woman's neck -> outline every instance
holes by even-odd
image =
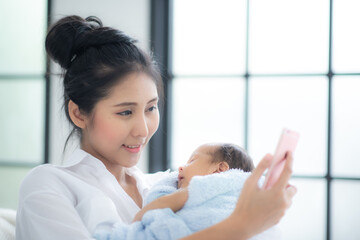
[[[105,166],[108,171],[115,177],[120,184],[126,183],[127,179],[126,178],[126,168],[117,163],[112,163],[109,161],[102,155],[93,149],[94,148],[88,147],[88,145],[86,143],[82,142],[81,145],[81,149],[85,151],[102,162]]]
[[[128,175],[126,170],[127,168],[118,164],[112,164],[111,162],[103,160],[102,156],[98,156],[97,154],[91,153],[88,150],[87,152],[100,160],[104,164],[107,169],[116,179],[119,184],[123,189],[133,200],[139,207],[140,208],[142,208],[142,197],[138,190],[137,185],[136,179],[132,176]]]
[[[116,179],[118,181],[120,185],[127,184],[128,184],[129,181],[127,177],[126,168],[122,166],[114,166],[110,167],[106,166],[108,170]]]
[[[143,200],[141,195],[137,187],[137,183],[135,178],[134,177],[129,175],[124,171],[125,172],[122,177],[121,175],[121,179],[120,181],[118,180],[119,183],[124,190],[133,200],[138,206],[140,208],[142,208],[142,204]]]
[[[142,208],[142,204],[143,200],[141,195],[138,190],[137,185],[136,179],[128,174],[127,173],[126,168],[122,166],[117,165],[115,166],[106,166],[109,172],[115,177],[119,184],[123,189],[133,200],[138,206],[140,208]]]

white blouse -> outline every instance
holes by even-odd
[[[33,240],[50,239],[54,240],[75,239],[93,239],[91,235],[97,225],[101,222],[110,222],[121,221],[125,223],[130,223],[135,215],[140,209],[133,200],[122,188],[114,176],[108,171],[103,163],[83,150],[78,149],[72,155],[68,161],[62,166],[58,166],[47,164],[39,166],[30,171],[23,181],[20,188],[19,205],[17,210],[16,237],[17,240]],[[127,168],[127,173],[136,179],[138,189],[143,199],[152,183],[162,177],[165,173],[146,175],[141,172],[137,167]]]

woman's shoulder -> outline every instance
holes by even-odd
[[[24,179],[30,180],[34,179],[40,179],[45,180],[44,177],[46,177],[46,179],[55,177],[61,172],[63,172],[62,168],[56,165],[50,164],[44,164],[37,166],[30,170],[27,174]]]
[[[20,197],[24,197],[30,194],[44,192],[48,191],[52,191],[56,192],[61,185],[62,179],[66,177],[66,174],[63,169],[51,164],[44,164],[36,167],[30,170],[27,174],[22,181],[20,188]]]
[[[43,190],[51,188],[58,189],[61,184],[68,181],[75,176],[74,172],[72,175],[71,170],[73,168],[80,167],[83,165],[84,161],[89,154],[80,149],[76,149],[70,156],[67,160],[63,165],[54,164],[50,163],[40,165],[30,170],[23,180],[20,191],[28,189],[43,189]]]
[[[23,180],[23,182],[27,182],[32,181],[41,180],[45,181],[45,179],[52,178],[57,175],[55,174],[60,171],[58,168],[51,164],[43,164],[38,166],[37,166],[30,170],[27,174]]]

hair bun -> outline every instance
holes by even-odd
[[[76,56],[82,53],[87,49],[91,47],[99,47],[108,44],[124,44],[124,47],[134,44],[136,41],[126,35],[121,31],[106,27],[103,27],[101,20],[95,16],[91,16],[84,19],[78,16],[68,16],[58,21],[49,31],[46,38],[46,50],[50,57],[60,64],[65,69],[69,68],[72,61]]]
[[[46,50],[50,57],[62,67],[66,69],[70,66],[71,59],[75,53],[76,47],[79,43],[79,40],[83,42],[84,37],[80,37],[85,34],[103,26],[101,20],[95,17],[89,17],[85,19],[78,16],[72,15],[59,20],[56,24],[52,26],[47,35],[45,43]]]

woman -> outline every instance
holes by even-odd
[[[16,233],[17,239],[91,239],[95,226],[102,222],[130,222],[143,205],[143,199],[152,183],[140,170],[135,167],[144,148],[158,127],[159,121],[158,102],[162,94],[162,87],[160,74],[151,58],[136,46],[135,41],[116,29],[103,27],[99,19],[91,17],[84,20],[76,15],[60,19],[50,30],[46,39],[46,50],[50,57],[60,64],[64,71],[64,107],[67,118],[74,127],[72,133],[79,135],[81,149],[76,150],[63,166],[43,165],[32,170],[23,181],[20,191]],[[291,172],[292,158],[289,154],[285,170],[277,184],[267,192],[258,188],[257,181],[268,166],[272,156],[265,156],[245,185],[236,208],[231,216],[218,224],[190,236],[185,239],[245,239],[265,230],[279,221],[290,204],[296,189],[287,185]]]

